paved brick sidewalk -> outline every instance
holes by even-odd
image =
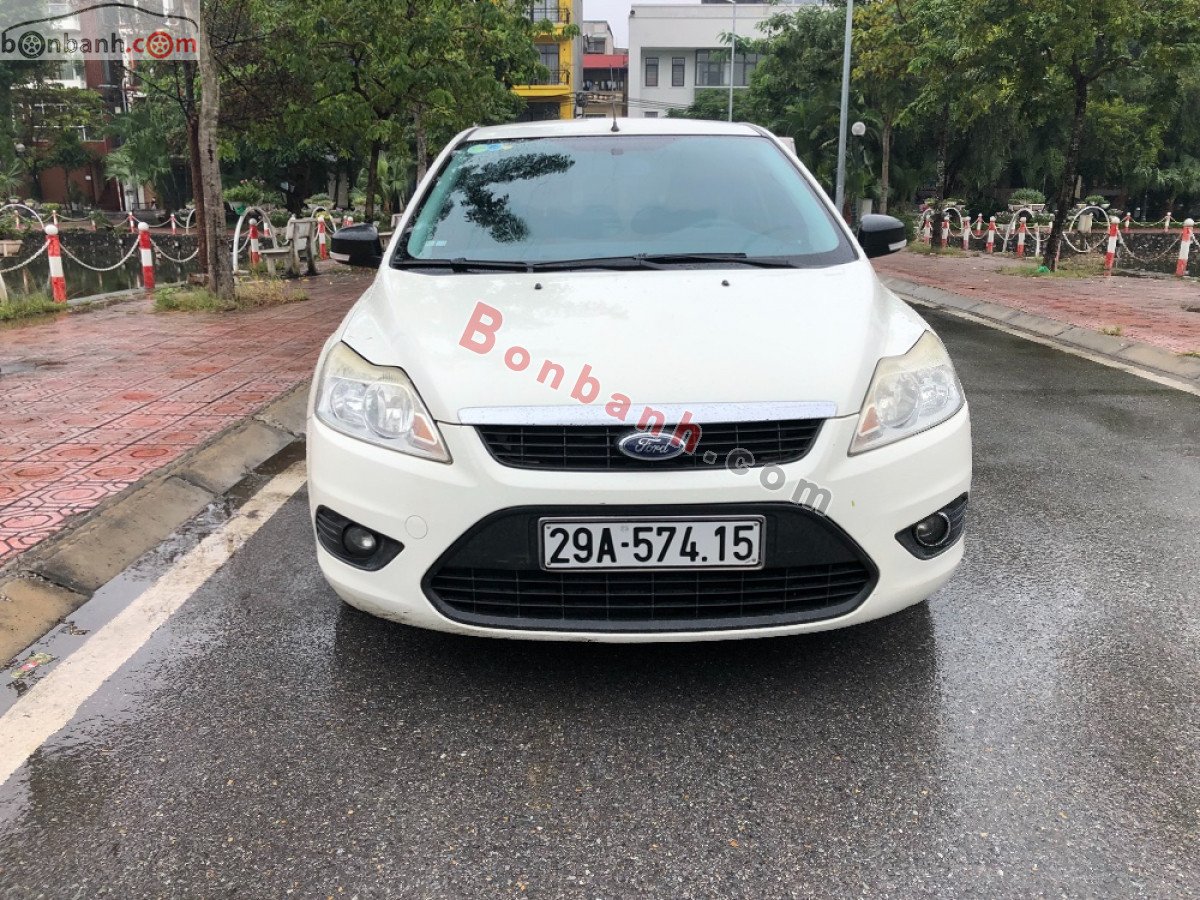
[[[907,251],[875,260],[878,272],[970,297],[975,297],[1094,331],[1120,327],[1121,337],[1157,346],[1176,353],[1200,352],[1200,313],[1187,312],[1181,307],[1184,300],[1200,305],[1200,286],[1193,280],[1176,280],[1168,278],[1120,276],[1086,278],[1030,277],[1013,273],[1020,264],[1012,260],[983,256],[940,256]]]
[[[87,511],[231,425],[252,414],[309,377],[319,348],[369,281],[370,274],[337,270],[295,283],[311,297],[307,301],[236,313],[155,313],[149,299],[128,302],[94,312],[58,316],[54,321],[31,321],[0,329],[0,558],[1,564],[62,528],[71,517]]]

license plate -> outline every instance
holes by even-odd
[[[541,519],[541,559],[543,569],[626,569],[757,568],[762,566],[762,543],[763,517]]]

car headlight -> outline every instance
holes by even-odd
[[[440,462],[450,462],[450,456],[433,419],[407,375],[398,368],[376,366],[365,360],[344,343],[339,342],[329,352],[322,368],[316,393],[315,414],[326,425],[346,435],[386,448]]]
[[[931,331],[927,331],[905,355],[882,358],[877,366],[864,403],[849,451],[852,455],[886,445],[926,430],[950,418],[964,405],[964,395],[951,361],[940,340]]]

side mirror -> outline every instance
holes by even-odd
[[[864,215],[857,231],[857,240],[868,258],[883,256],[903,249],[907,243],[905,224],[895,217],[879,214]]]
[[[331,239],[330,255],[334,260],[348,265],[374,268],[378,268],[382,261],[383,252],[377,228],[370,224],[348,226],[334,232]]]

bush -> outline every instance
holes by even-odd
[[[267,214],[272,226],[277,229],[285,228],[292,215],[285,209],[272,209]]]
[[[23,232],[19,230],[16,217],[10,213],[0,215],[0,240],[15,240],[23,237]]]
[[[1045,203],[1045,195],[1041,192],[1032,188],[1019,188],[1010,194],[1009,202],[1016,204],[1040,204]]]
[[[223,190],[224,199],[231,204],[239,204],[251,206],[266,206],[281,205],[282,197],[279,193],[268,188],[260,182],[248,180],[243,180],[237,184]]]

